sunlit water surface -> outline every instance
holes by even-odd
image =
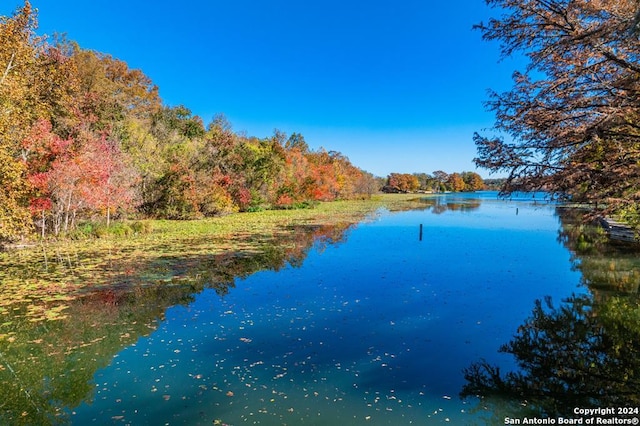
[[[464,383],[462,369],[483,358],[506,369],[515,369],[513,359],[496,351],[515,334],[518,326],[531,312],[533,301],[549,295],[555,300],[587,291],[580,286],[580,274],[572,269],[568,250],[557,241],[559,225],[554,206],[539,199],[497,200],[494,193],[465,196],[443,196],[426,210],[384,214],[351,230],[342,244],[315,246],[301,266],[257,273],[241,281],[223,298],[210,289],[199,294],[191,305],[171,307],[156,331],[119,353],[108,367],[97,372],[93,401],[70,410],[73,424],[101,424],[114,421],[133,424],[259,424],[263,425],[414,424],[469,424],[478,420],[473,401],[462,401],[458,395]],[[422,241],[418,238],[421,223],[423,227]]]

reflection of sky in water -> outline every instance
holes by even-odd
[[[579,273],[571,271],[568,252],[557,241],[558,222],[551,207],[486,199],[476,210],[449,210],[436,215],[427,210],[383,215],[374,222],[361,225],[350,233],[345,243],[310,252],[302,267],[260,272],[242,281],[222,300],[212,291],[204,291],[191,306],[170,308],[158,330],[118,355],[110,367],[97,373],[95,402],[77,408],[73,421],[79,424],[115,419],[136,424],[209,424],[216,418],[230,424],[385,424],[466,423],[469,406],[456,397],[464,382],[461,370],[481,358],[511,368],[511,359],[495,351],[512,337],[520,323],[530,314],[534,300],[550,294],[556,301],[578,291]],[[424,224],[423,242],[418,240],[419,224]]]

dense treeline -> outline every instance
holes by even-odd
[[[224,116],[218,116],[206,125],[185,106],[172,107],[164,105],[153,82],[139,70],[130,69],[126,63],[107,55],[80,48],[77,44],[58,37],[48,38],[36,35],[37,19],[27,0],[11,17],[0,17],[0,240],[10,240],[35,230],[42,234],[69,232],[82,220],[103,220],[108,224],[115,217],[129,214],[176,219],[186,219],[267,208],[288,208],[312,202],[365,196],[377,189],[373,176],[357,168],[338,152],[310,149],[301,134],[286,135],[278,131],[268,138],[249,137],[234,132]]]
[[[387,192],[411,192],[415,191],[438,192],[446,192],[444,191],[459,192],[466,191],[471,192],[486,189],[485,182],[479,174],[472,172],[453,173],[449,174],[443,171],[437,170],[432,175],[425,173],[416,173],[412,174],[402,173],[391,173],[387,178],[383,190]]]

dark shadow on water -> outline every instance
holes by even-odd
[[[572,417],[575,407],[591,408],[606,407],[637,407],[640,403],[640,316],[637,297],[611,297],[604,301],[597,302],[589,295],[571,296],[556,307],[550,299],[536,302],[531,317],[519,327],[517,335],[509,342],[501,347],[500,351],[515,356],[520,371],[504,372],[497,366],[481,361],[474,363],[463,372],[467,381],[461,392],[461,397],[480,397],[485,408],[493,414],[494,419],[533,417]]]
[[[490,414],[489,424],[504,424],[504,418],[543,417],[576,417],[573,408],[640,407],[640,296],[638,292],[640,278],[639,247],[609,241],[601,229],[585,223],[579,210],[559,208],[558,213],[563,226],[559,233],[559,240],[571,251],[573,267],[581,272],[583,283],[589,290],[588,294],[574,295],[558,303],[548,299],[536,301],[531,315],[519,328],[513,339],[500,347],[500,352],[513,355],[520,370],[507,372],[482,360],[474,363],[464,370],[466,383],[461,392],[463,398],[481,398],[480,410]]]

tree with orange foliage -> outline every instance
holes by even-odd
[[[12,17],[0,17],[0,242],[13,239],[26,232],[30,228],[27,196],[28,186],[25,177],[26,168],[20,157],[20,143],[37,117],[38,111],[42,111],[42,104],[37,101],[37,79],[31,81],[27,76],[36,75],[37,61],[36,56],[38,40],[35,34],[36,22],[35,14],[29,2],[25,2],[24,7],[18,9]]]
[[[488,4],[500,11],[499,17],[477,26],[485,40],[501,42],[502,57],[523,53],[531,60],[525,71],[514,73],[513,89],[504,93],[491,93],[488,107],[495,112],[497,136],[474,136],[478,151],[477,165],[495,172],[506,171],[509,175],[503,187],[504,192],[541,189],[580,202],[599,202],[609,212],[627,208],[637,211],[640,199],[640,74],[640,4],[634,0],[583,0],[565,1],[487,0]]]
[[[398,191],[405,192],[410,192],[419,189],[420,183],[417,176],[411,174],[403,173],[391,173],[388,177],[387,181],[387,185],[392,188]]]
[[[460,192],[465,190],[465,183],[462,177],[463,176],[456,172],[454,173],[453,173],[448,176],[447,185],[450,190],[454,192]]]
[[[461,176],[465,184],[464,191],[468,191],[471,192],[485,189],[485,184],[483,179],[478,173],[472,172],[462,172]]]

